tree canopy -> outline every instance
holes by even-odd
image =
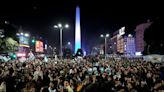
[[[4,39],[0,39],[0,51],[2,52],[6,52],[4,53],[9,52],[14,52],[18,50],[18,42],[13,39],[14,38],[8,37]]]
[[[163,20],[160,18],[156,20],[151,24],[151,26],[145,30],[144,36],[144,40],[146,43],[146,45],[144,51],[145,54],[164,54],[164,46],[163,35],[162,31],[163,27]]]

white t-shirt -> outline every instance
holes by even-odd
[[[48,91],[51,92],[57,92],[56,89],[52,90],[51,89],[49,86]]]

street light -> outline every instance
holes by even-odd
[[[106,37],[109,37],[109,34],[106,34]]]
[[[105,42],[105,59],[106,61],[106,57],[107,55],[106,56],[107,52],[107,38],[111,35],[107,34],[105,35],[101,34],[100,37],[103,38],[104,38]]]
[[[60,28],[62,28],[62,24],[59,23],[58,26]]]
[[[99,36],[103,38],[105,36],[102,34]]]
[[[66,43],[69,45],[71,45],[71,42]]]
[[[20,36],[20,33],[16,33],[17,36]]]
[[[16,33],[17,36],[22,36],[29,37],[30,35],[31,34],[20,32],[22,33]]]
[[[29,34],[27,33],[25,33],[24,36],[29,37]]]
[[[56,28],[60,30],[60,56],[62,61],[62,58],[63,55],[62,46],[63,48],[62,43],[62,33],[63,29],[68,28],[70,26],[67,24],[66,23],[63,27],[62,24],[59,23],[58,25],[54,25],[54,28]]]
[[[69,28],[69,25],[67,24],[66,23],[65,28]]]
[[[24,35],[25,34],[21,32],[20,35]]]
[[[9,24],[9,21],[5,21],[5,24]]]
[[[54,28],[58,28],[58,26],[56,25],[54,25]]]

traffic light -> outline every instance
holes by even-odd
[[[13,54],[13,58],[16,58],[16,54]]]
[[[35,39],[32,39],[32,43],[35,43]]]
[[[15,53],[11,55],[12,60],[13,59],[16,59],[17,57]]]

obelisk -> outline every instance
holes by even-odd
[[[80,21],[80,9],[78,5],[76,8],[76,14],[75,27],[75,54],[79,48],[80,50],[81,48],[81,34]]]

